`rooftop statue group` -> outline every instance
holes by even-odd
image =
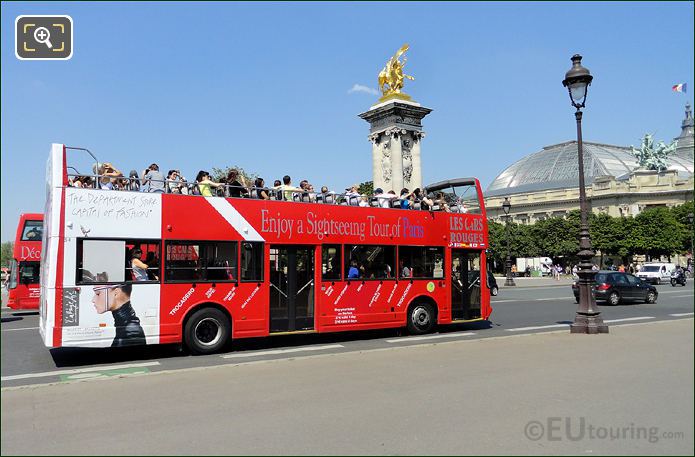
[[[637,149],[631,146],[631,152],[636,158],[641,168],[649,170],[662,171],[668,168],[666,157],[675,151],[677,146],[677,140],[668,145],[661,141],[655,147],[653,136],[652,134],[645,134],[642,140],[641,147]]]

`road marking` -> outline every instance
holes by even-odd
[[[553,328],[563,328],[568,326],[570,324],[557,324],[553,325],[539,326],[526,327],[518,328],[506,329],[506,331],[511,332],[534,330]]]
[[[477,335],[473,332],[461,332],[463,333],[458,333],[442,334],[427,336],[405,337],[393,339],[388,339],[384,341],[391,343],[397,343],[419,341],[437,339],[446,338],[450,338],[468,336]]]
[[[332,345],[309,346],[295,348],[261,351],[247,352],[249,353],[229,354],[220,356],[225,359],[236,358],[245,358],[266,355],[275,355],[279,354],[300,352],[309,351],[317,351],[338,348],[342,348],[345,346],[338,344],[330,344]]]
[[[37,327],[16,328],[12,329],[3,329],[2,332],[14,331],[27,330],[32,330],[39,329],[38,325]]]
[[[691,312],[687,312],[689,313],[681,313],[669,314],[669,316],[678,317],[691,316],[695,314],[695,313]]]
[[[569,297],[562,297],[560,298],[544,298],[534,299],[534,301],[545,301],[554,300],[565,299],[569,299]]]
[[[672,295],[672,298],[679,298],[690,297],[694,296],[691,294],[687,294],[689,295]]]
[[[629,321],[646,320],[651,319],[655,319],[655,317],[651,316],[644,316],[642,317],[637,317],[625,318],[608,320],[604,320],[604,323],[611,323]]]
[[[47,372],[22,374],[18,375],[4,376],[0,378],[2,382],[14,380],[33,378],[49,377],[53,376],[70,375],[84,373],[133,368],[160,365],[160,362],[155,361],[153,362],[148,362],[131,364],[111,365],[100,366],[77,369],[63,370],[59,370]]]
[[[105,378],[117,376],[144,374],[150,373],[149,369],[145,367],[128,367],[130,368],[114,369],[105,371],[81,373],[69,375],[61,375],[61,381],[67,382],[71,381],[88,379],[99,378]]]

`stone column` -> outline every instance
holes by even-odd
[[[372,152],[373,176],[374,188],[380,187],[386,192],[392,190],[399,194],[401,189],[405,187],[412,191],[416,187],[422,188],[421,153],[420,143],[423,136],[421,120],[433,110],[422,107],[419,103],[403,100],[390,100],[371,107],[369,111],[358,115],[363,119],[370,123],[370,134],[369,138],[372,142]]]

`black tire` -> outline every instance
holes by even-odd
[[[661,278],[657,278],[655,282],[656,285],[660,285],[661,283]]]
[[[407,319],[407,329],[411,334],[418,335],[428,333],[432,331],[436,323],[436,313],[434,308],[431,304],[424,302],[417,302],[412,305],[409,308]]]
[[[645,303],[650,304],[656,303],[657,297],[656,293],[652,291],[648,291],[645,298]]]
[[[203,308],[193,313],[186,323],[184,330],[184,343],[192,354],[202,355],[215,353],[222,349],[229,340],[231,333],[231,325],[227,316],[221,310],[214,308]]]
[[[498,288],[497,286],[493,286],[490,290],[491,295],[493,296],[497,296],[498,294]]]
[[[614,292],[611,292],[607,300],[608,304],[615,306],[619,304],[620,304],[620,296],[617,292],[613,291]]]
[[[672,287],[674,287],[678,284],[677,283],[676,279],[671,279],[671,282],[670,280]]]

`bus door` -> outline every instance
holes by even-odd
[[[287,332],[314,329],[314,246],[270,246],[270,332]]]
[[[481,295],[480,252],[472,251],[461,249],[452,249],[451,265],[452,279],[451,294],[452,320],[466,320],[481,318]]]

